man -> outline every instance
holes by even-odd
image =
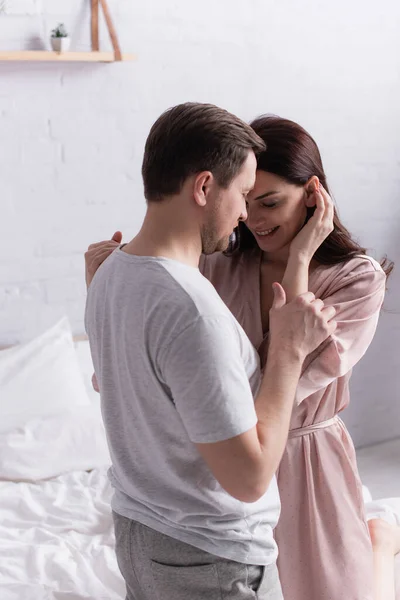
[[[127,586],[127,600],[212,600],[216,598],[282,600],[282,595],[276,565],[277,550],[272,533],[279,515],[279,499],[274,475],[284,450],[295,392],[304,358],[335,330],[334,311],[308,293],[286,305],[284,289],[276,283],[270,321],[270,343],[268,363],[261,384],[258,355],[241,328],[209,282],[198,272],[199,255],[227,249],[230,235],[240,219],[246,219],[246,196],[255,184],[256,156],[265,146],[249,126],[226,111],[210,105],[184,104],[166,111],[153,126],[146,143],[142,170],[147,211],[141,230],[133,240],[110,256],[90,283],[91,250],[87,254],[89,288],[86,313],[86,326],[90,341],[112,461],[109,477],[114,488],[113,507],[118,562]]]

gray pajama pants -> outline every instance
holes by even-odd
[[[283,600],[276,564],[265,567],[242,564],[218,557],[162,534],[137,522],[113,513],[116,538],[116,551],[119,568],[126,583],[127,593],[126,600],[279,600]]]

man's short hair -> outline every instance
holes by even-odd
[[[239,172],[251,150],[257,155],[266,149],[265,144],[249,125],[227,111],[210,104],[186,103],[171,108],[162,114],[152,127],[146,142],[142,170],[145,198],[150,202],[160,201],[164,196],[178,194],[187,178],[203,171],[211,171],[221,187],[226,188]]]

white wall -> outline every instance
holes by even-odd
[[[84,286],[82,253],[90,241],[109,237],[119,227],[129,238],[137,231],[144,213],[140,169],[143,146],[150,125],[166,107],[186,100],[214,102],[248,119],[264,112],[272,112],[297,120],[313,134],[320,146],[331,185],[345,223],[378,258],[385,251],[400,264],[400,4],[397,0],[337,2],[257,0],[205,0],[201,3],[178,0],[109,0],[124,50],[138,53],[137,62],[111,65],[77,64],[0,63],[0,343],[16,342],[47,325],[66,311],[77,334],[83,331]],[[400,361],[400,265],[389,285],[386,307],[398,314],[384,313],[372,348],[353,378],[353,405],[346,417],[357,444],[392,437],[400,433],[399,383]],[[73,49],[89,49],[89,0],[8,0],[10,12],[22,14],[0,15],[0,50],[48,46],[48,31],[61,19],[72,32]],[[104,28],[103,42],[110,47]]]

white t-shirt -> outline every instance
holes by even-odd
[[[244,563],[266,565],[276,561],[277,550],[272,531],[278,520],[280,505],[275,478],[265,495],[255,503],[244,503],[230,496],[219,484],[197,450],[195,444],[222,441],[248,431],[258,423],[253,400],[260,383],[259,356],[241,327],[218,295],[214,287],[197,269],[170,259],[134,256],[117,249],[98,270],[89,288],[85,319],[96,373],[101,393],[102,409],[112,460],[109,476],[114,489],[112,505],[114,511],[172,537],[216,555]]]

